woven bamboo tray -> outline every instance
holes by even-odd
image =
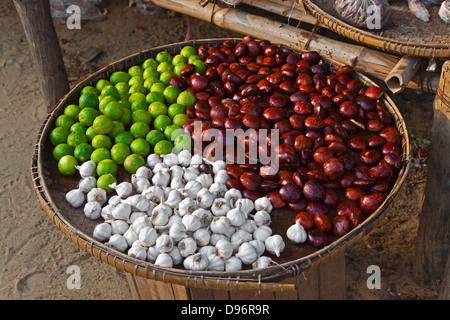
[[[396,21],[391,17],[389,22],[382,30],[374,31],[366,30],[355,27],[340,20],[333,6],[334,1],[324,0],[297,0],[304,6],[307,11],[330,29],[339,34],[347,38],[372,47],[397,54],[425,58],[447,59],[450,58],[450,28],[436,28],[431,31],[432,27],[427,28],[432,22],[445,25],[445,23],[437,16],[436,12],[439,7],[432,7],[433,13],[429,22],[423,22],[417,18],[411,13],[408,22],[411,26],[402,25],[405,21]],[[406,1],[390,3],[394,13],[402,13],[404,17],[407,8]],[[403,34],[399,34],[396,30],[402,29],[411,28],[411,32]],[[424,27],[414,27],[414,24],[420,24]]]
[[[127,70],[130,66],[138,64],[164,50],[174,54],[187,44],[196,47],[200,45],[210,46],[219,45],[225,40],[240,41],[240,39],[211,39],[185,42],[162,46],[139,52],[108,65],[80,82],[65,96],[48,116],[40,130],[32,156],[31,169],[32,179],[37,196],[43,208],[52,221],[68,238],[85,251],[113,267],[139,277],[166,282],[187,287],[222,290],[283,291],[293,291],[297,289],[294,284],[283,284],[279,282],[285,279],[295,277],[304,271],[339,252],[342,252],[349,243],[356,241],[369,232],[378,224],[406,178],[410,163],[410,143],[404,120],[391,99],[386,94],[383,100],[387,109],[395,120],[397,127],[403,138],[403,166],[393,186],[392,190],[378,210],[368,217],[363,223],[341,238],[333,238],[329,245],[319,250],[307,244],[295,245],[286,239],[285,232],[293,222],[295,214],[288,210],[276,210],[272,213],[273,223],[273,232],[282,235],[285,239],[286,248],[280,258],[273,257],[277,264],[257,271],[249,269],[236,272],[190,271],[175,267],[167,268],[156,266],[151,263],[133,258],[124,253],[117,251],[94,239],[92,233],[95,226],[104,220],[92,221],[85,217],[82,208],[74,209],[65,201],[65,194],[78,185],[79,176],[66,177],[59,174],[56,161],[52,158],[52,146],[49,140],[49,135],[54,125],[54,121],[63,111],[64,107],[77,101],[81,89],[87,85],[94,85],[99,79],[108,78],[114,71]],[[120,166],[118,181],[129,180],[129,175]],[[374,85],[373,81],[362,75],[357,76],[367,85]]]

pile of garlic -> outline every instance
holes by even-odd
[[[75,207],[82,205],[86,194],[87,201],[84,206],[85,217],[95,220],[101,217],[105,220],[96,226],[93,232],[93,237],[117,250],[137,259],[148,261],[158,266],[167,267],[182,265],[188,270],[239,271],[246,264],[255,269],[267,267],[273,262],[271,258],[262,254],[266,252],[279,256],[286,246],[281,235],[272,234],[271,219],[272,204],[266,196],[253,201],[243,197],[239,189],[227,189],[226,182],[229,177],[226,172],[226,164],[223,160],[212,163],[212,174],[200,172],[198,168],[200,164],[207,161],[197,154],[192,155],[189,151],[185,150],[178,153],[161,156],[154,154],[148,156],[146,165],[140,168],[131,177],[131,181],[111,185],[116,194],[107,199],[105,191],[98,188],[82,188],[85,179],[94,175],[95,169],[90,171],[92,163],[84,164],[87,168],[79,168],[82,178],[79,189],[70,191],[66,199]]]

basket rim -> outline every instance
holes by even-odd
[[[297,0],[303,3],[307,9],[315,18],[335,32],[345,37],[358,42],[387,51],[398,54],[427,58],[445,59],[450,57],[450,45],[420,43],[410,42],[403,40],[397,40],[380,36],[353,26],[337,18],[326,12],[311,0]]]
[[[118,66],[138,58],[143,62],[145,57],[166,49],[179,47],[187,45],[197,46],[203,44],[219,44],[226,40],[238,41],[242,39],[230,38],[217,38],[213,39],[194,40],[175,43],[156,47],[135,53],[105,66],[96,72],[88,76],[76,85],[60,100],[55,108],[48,115],[39,132],[36,144],[32,154],[31,174],[36,193],[42,206],[55,225],[70,239],[80,247],[101,260],[123,271],[146,278],[194,287],[225,288],[242,283],[253,284],[259,287],[265,283],[282,280],[289,277],[294,277],[305,270],[338,251],[348,244],[367,234],[379,221],[406,179],[410,166],[410,148],[409,139],[404,120],[391,98],[386,93],[383,99],[390,113],[395,119],[403,140],[404,159],[403,166],[393,187],[383,203],[376,211],[366,218],[362,224],[358,226],[342,237],[310,254],[291,261],[257,270],[249,269],[233,272],[199,271],[192,271],[183,269],[159,267],[147,261],[142,261],[111,248],[75,227],[67,220],[52,199],[51,195],[47,189],[42,169],[43,149],[47,135],[55,119],[72,96],[77,93],[86,85],[98,77],[116,71]],[[367,85],[376,85],[373,81],[359,73],[355,73]],[[336,65],[343,65],[329,59],[323,59],[330,63]]]

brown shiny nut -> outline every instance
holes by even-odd
[[[353,201],[358,202],[363,195],[365,195],[365,191],[361,188],[354,187],[350,187],[345,189],[345,196],[348,200],[352,200]]]
[[[315,151],[313,155],[314,161],[320,165],[323,165],[325,162],[334,157],[333,153],[326,147],[320,147]]]
[[[361,137],[353,137],[348,140],[348,147],[354,150],[359,150],[361,151],[367,148],[367,145],[365,139]]]
[[[382,137],[381,138],[378,134],[367,139],[367,146],[373,148],[382,146],[386,144],[386,140]]]
[[[352,227],[352,223],[349,217],[344,215],[338,215],[333,219],[332,224],[332,231],[334,235],[340,237],[346,234],[350,231]]]
[[[303,190],[303,194],[306,199],[310,201],[319,201],[325,197],[325,189],[321,183],[319,181],[315,180],[308,180],[304,185]]]
[[[305,123],[306,117],[302,115],[298,114],[295,114],[290,117],[289,116],[289,121],[293,129],[303,131],[305,130]]]
[[[245,114],[242,119],[242,122],[245,127],[251,129],[259,129],[260,127],[260,118],[257,116],[249,114]]]
[[[359,206],[363,213],[367,215],[371,214],[377,210],[383,202],[385,199],[385,195],[376,192],[360,197]]]
[[[366,127],[368,131],[373,132],[379,132],[384,128],[384,124],[381,121],[377,120],[368,120],[366,123]]]
[[[273,191],[268,194],[267,193],[267,197],[270,201],[273,207],[274,208],[276,209],[285,207],[287,204],[286,202],[282,200],[279,192],[277,191]]]
[[[368,90],[365,91],[365,95],[370,98],[376,100],[380,99],[383,96],[384,92],[380,87],[373,86],[366,89]]]
[[[240,182],[246,189],[251,190],[257,190],[259,187],[261,182],[261,178],[257,173],[253,172],[245,172],[245,173],[241,175],[239,180]]]
[[[341,161],[336,158],[332,158],[328,160],[323,164],[323,170],[326,175],[331,179],[336,179],[340,177],[344,172],[344,166]]]
[[[284,117],[284,113],[285,113],[284,109],[275,107],[271,107],[264,110],[263,115],[264,118],[272,122],[276,122],[280,120]]]
[[[394,127],[387,127],[380,131],[379,135],[385,139],[386,141],[400,146],[401,144],[402,139],[400,134],[396,128]]]
[[[382,156],[381,153],[375,150],[371,149],[366,149],[360,152],[360,159],[363,163],[371,165],[373,165],[377,163],[381,160]]]
[[[328,244],[329,240],[327,234],[315,228],[308,231],[308,243],[312,244],[314,246],[319,248],[323,247]]]
[[[355,102],[348,100],[349,101],[345,101],[340,105],[339,110],[340,114],[346,118],[351,118],[355,117],[358,113],[358,108]]]
[[[321,231],[327,233],[331,232],[332,228],[332,224],[330,218],[326,215],[322,213],[318,213],[314,215],[314,222],[317,228]]]
[[[287,108],[286,107],[289,101],[289,97],[287,95],[283,94],[279,94],[275,93],[276,94],[271,95],[269,99],[269,103],[271,107],[283,108]]]
[[[293,110],[298,114],[308,116],[312,114],[313,110],[313,106],[310,102],[303,100],[298,100],[294,105],[294,106]]]
[[[336,75],[337,77],[344,76],[350,76],[352,75],[354,71],[353,67],[352,67],[348,65],[344,65],[344,66],[339,67],[337,71],[336,70]]]
[[[294,220],[295,222],[299,221],[299,222],[303,227],[305,230],[309,230],[315,228],[314,217],[314,215],[309,212],[305,211],[301,211],[296,215]]]
[[[389,166],[385,165],[379,165],[371,168],[370,167],[369,174],[370,176],[375,179],[378,180],[390,181],[391,180],[393,176],[393,172],[391,168]]]
[[[294,147],[297,152],[301,152],[303,150],[308,149],[312,149],[313,140],[308,137],[304,135],[300,135],[298,136],[297,136],[294,142]]]
[[[308,129],[317,130],[322,129],[324,126],[324,122],[322,118],[315,116],[310,116],[305,119],[305,125]]]
[[[336,142],[332,142],[327,146],[330,151],[335,155],[341,155],[346,151],[346,147],[344,143],[335,141]]]
[[[317,63],[319,62],[321,58],[319,53],[315,51],[309,51],[307,52],[303,52],[301,56],[302,60],[306,60],[308,62],[312,65]]]

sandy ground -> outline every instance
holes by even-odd
[[[46,110],[28,45],[19,19],[11,0],[0,2],[0,120],[0,202],[0,299],[34,300],[105,299],[133,299],[124,273],[89,255],[64,236],[48,217],[42,208],[33,189],[30,176],[31,152],[36,141],[38,131],[46,116]],[[416,283],[412,277],[412,269],[420,203],[426,179],[426,162],[417,160],[418,166],[413,168],[409,177],[380,226],[357,243],[349,247],[346,253],[347,268],[346,275],[348,299],[353,300],[402,299],[435,299],[438,295],[433,289]],[[143,15],[135,8],[128,8],[128,1],[103,0],[101,7],[107,7],[108,13],[103,21],[83,23],[81,30],[68,30],[65,25],[55,24],[69,76],[72,85],[106,64],[138,51],[160,45],[183,41],[186,33],[186,17],[162,9],[152,16]],[[403,114],[412,137],[413,147],[416,157],[420,150],[427,152],[429,146],[422,139],[429,139],[432,115],[432,105],[433,97],[409,91],[394,98]],[[197,20],[192,19],[192,39],[242,36]],[[367,275],[366,270],[371,264],[382,267],[381,289],[369,290],[366,285]],[[79,266],[81,274],[81,289],[68,289],[67,282],[70,275],[67,269],[72,266]],[[91,48],[99,48],[103,52],[90,63],[80,58]]]

